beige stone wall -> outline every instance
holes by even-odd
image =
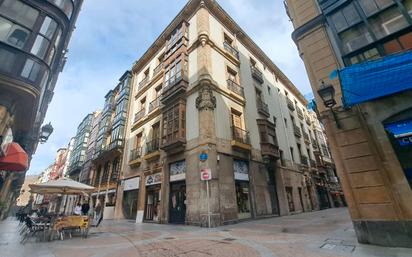
[[[290,17],[293,22],[294,27],[297,28],[303,25],[315,17],[320,13],[320,11],[316,3],[316,0],[286,0],[288,6],[289,6],[288,10],[291,17]]]

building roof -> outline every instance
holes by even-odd
[[[167,36],[171,34],[176,27],[182,22],[191,18],[196,12],[200,6],[202,2],[212,15],[226,26],[228,30],[237,35],[237,40],[244,44],[249,51],[257,58],[266,65],[268,69],[272,71],[298,99],[303,105],[307,106],[307,100],[290,80],[250,37],[243,31],[240,27],[215,0],[189,0],[188,2],[178,14],[165,29],[143,55],[140,59],[133,64],[132,71],[136,73],[142,70],[158,51],[162,49],[163,46],[166,42]]]

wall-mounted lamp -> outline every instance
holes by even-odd
[[[41,143],[45,143],[48,139],[50,135],[51,135],[54,129],[53,128],[51,124],[52,123],[49,123],[41,127],[40,135],[39,138],[39,142]]]
[[[318,93],[321,98],[323,102],[325,107],[330,109],[330,111],[331,111],[337,127],[339,130],[341,127],[341,126],[335,112],[334,112],[333,108],[336,104],[335,95],[335,90],[332,84],[325,84],[323,80],[322,81],[322,86],[321,84],[319,91],[318,89]]]

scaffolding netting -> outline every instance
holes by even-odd
[[[412,89],[412,50],[405,53],[392,55],[391,55],[378,60],[358,64],[342,69],[339,73],[341,81],[344,104],[350,106],[380,98],[404,91]]]

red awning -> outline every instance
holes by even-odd
[[[28,167],[28,156],[27,154],[18,143],[16,143],[12,142],[8,147],[7,153],[4,157],[0,157],[0,170],[11,171],[26,171]]]

